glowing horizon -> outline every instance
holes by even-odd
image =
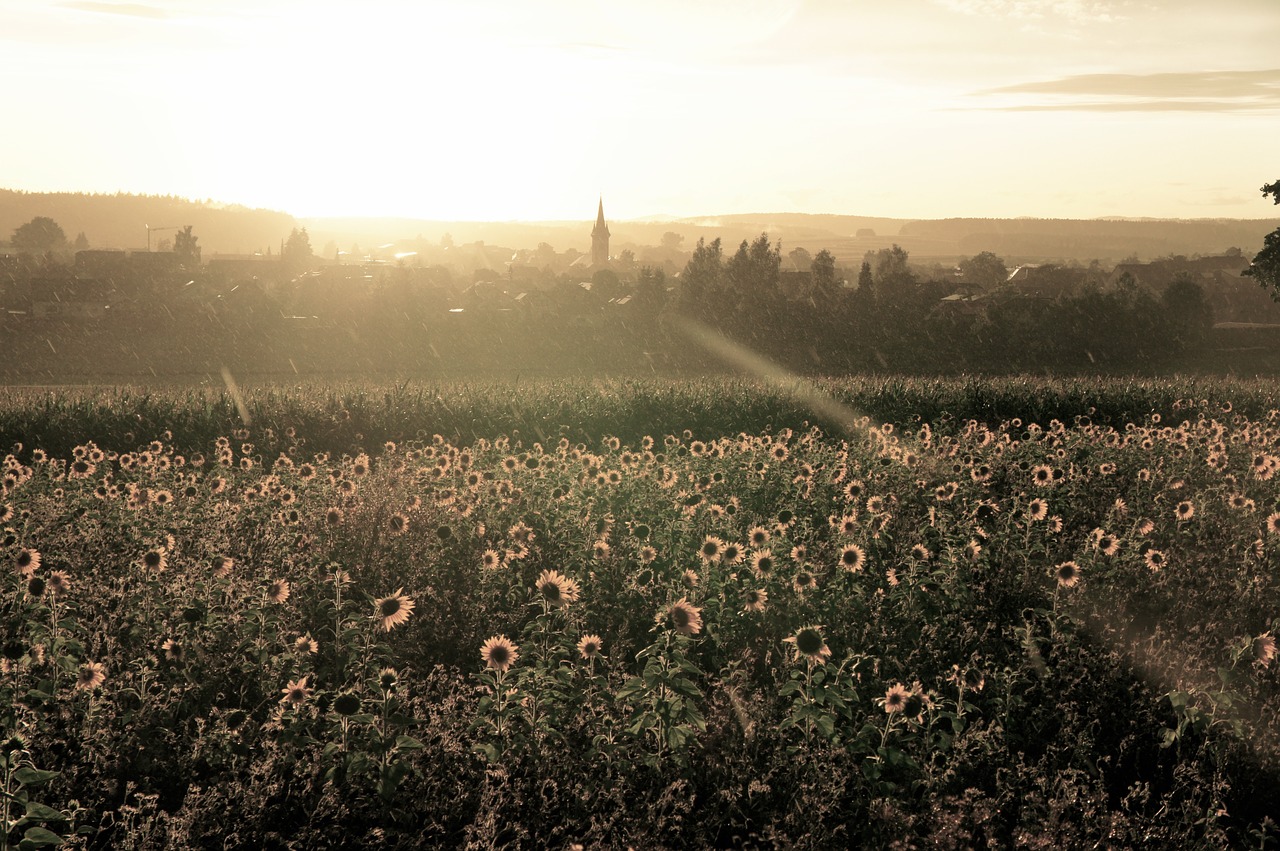
[[[293,0],[174,0],[161,4],[0,0],[0,66],[17,85],[5,97],[18,131],[0,136],[0,187],[23,190],[177,195],[284,211],[298,217],[398,217],[447,221],[554,221],[584,219],[584,203],[603,193],[611,220],[793,211],[909,218],[988,217],[1266,218],[1275,212],[1257,188],[1275,177],[1274,140],[1280,127],[1280,67],[1270,47],[1280,38],[1280,12],[1271,0],[1225,0],[1211,6],[1186,0],[916,0],[878,5],[805,0],[517,3],[513,0],[420,3],[380,0],[358,7]]]

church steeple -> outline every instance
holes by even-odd
[[[602,195],[601,196],[598,209],[597,221],[591,233],[592,241],[592,264],[596,266],[607,265],[609,258],[609,240],[610,234],[604,218]]]

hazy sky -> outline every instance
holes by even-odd
[[[389,215],[447,219],[590,219],[601,192],[610,218],[776,211],[827,212],[926,218],[961,216],[1065,216],[1268,217],[1277,211],[1257,189],[1280,176],[1280,0],[473,0],[170,0],[142,2],[0,0],[0,188],[172,194],[281,209],[296,215]]]

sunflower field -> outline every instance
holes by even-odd
[[[938,384],[903,382],[820,388],[833,404],[816,415],[802,397],[744,383],[622,384],[520,391],[342,396],[136,396],[131,401],[9,397],[0,420],[8,447],[0,496],[0,691],[1,848],[642,847],[1265,847],[1280,840],[1280,394],[1274,384],[1064,386],[1053,382]]]

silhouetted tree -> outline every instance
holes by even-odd
[[[40,216],[14,230],[11,242],[17,253],[40,257],[56,251],[63,250],[67,247],[67,238],[63,230],[52,218]]]
[[[680,276],[680,301],[682,309],[699,312],[705,311],[720,294],[723,284],[724,267],[721,240],[717,238],[707,245],[701,237],[694,251]],[[700,319],[708,318],[702,315]]]
[[[1250,266],[1243,274],[1253,277],[1269,294],[1274,301],[1280,301],[1280,227],[1265,236],[1263,249],[1254,257]],[[1280,204],[1280,180],[1261,187],[1263,197],[1270,196],[1275,204]]]
[[[74,250],[79,251],[87,250],[90,246],[90,244],[85,233],[82,231],[78,233],[73,245]]]
[[[300,230],[295,228],[285,242],[282,249],[282,261],[293,270],[305,268],[310,264],[313,257],[313,252],[308,233],[305,227]]]
[[[1186,273],[1179,273],[1163,293],[1161,299],[1178,346],[1182,349],[1194,349],[1203,344],[1213,324],[1213,311],[1206,299],[1204,289]]]
[[[683,235],[673,232],[665,232],[661,238],[661,247],[669,251],[678,251],[684,239]]]
[[[175,233],[173,250],[179,257],[182,264],[188,268],[194,268],[200,266],[201,256],[201,249],[198,243],[198,238],[192,234],[193,227],[189,225]]]
[[[839,290],[835,259],[829,250],[823,249],[811,260],[810,267],[813,299],[820,304],[825,305],[829,308],[833,306]]]
[[[973,257],[960,260],[959,268],[963,277],[966,282],[977,284],[987,288],[993,288],[1005,282],[1008,277],[1009,271],[1004,261],[992,252],[984,251]]]

